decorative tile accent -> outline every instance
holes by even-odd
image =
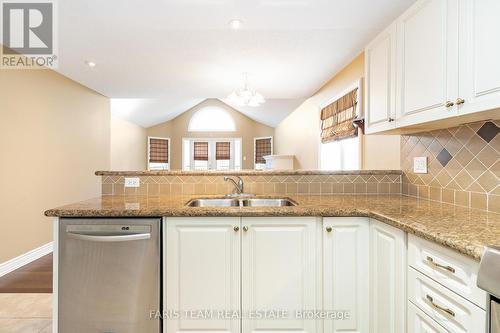
[[[496,137],[500,130],[494,123],[487,121],[489,122],[484,123],[481,127],[477,132],[478,135],[484,140],[489,143],[494,138]]]
[[[320,195],[343,194],[401,194],[401,174],[388,171],[388,174],[364,175],[328,175],[324,174],[296,176],[242,176],[246,192],[262,195],[270,195],[287,194],[291,195],[302,194]],[[223,181],[223,176],[193,176],[189,175],[161,176],[151,175],[147,176],[140,176],[140,188],[124,188],[124,176],[102,176],[102,195],[221,195],[230,193],[233,189],[231,184]]]
[[[426,198],[434,201],[438,201],[500,213],[500,150],[500,134],[499,121],[487,121],[462,125],[457,127],[401,136],[401,163],[404,174],[402,178],[402,194],[411,196]],[[428,156],[428,174],[413,174],[413,157]]]
[[[439,154],[437,155],[436,159],[440,162],[443,167],[445,167],[452,158],[452,156],[448,151],[446,148],[443,148]]]

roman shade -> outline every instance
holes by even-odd
[[[194,160],[197,161],[208,161],[208,142],[194,142]]]
[[[273,154],[272,153],[272,141],[271,143],[272,138],[263,138],[259,139],[255,139],[255,163],[259,164],[263,164],[266,163],[265,159],[262,157]]]
[[[149,141],[149,162],[152,163],[168,163],[168,139],[154,138],[150,138]]]
[[[321,142],[324,143],[351,137],[356,137],[358,134],[358,128],[354,126],[353,121],[356,117],[357,97],[358,88],[356,88],[332,103],[325,107],[321,111]]]
[[[230,142],[216,142],[216,160],[230,160]]]

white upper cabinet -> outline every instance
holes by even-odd
[[[398,83],[398,107],[399,111],[397,121],[399,126],[411,125],[446,118],[457,114],[453,104],[457,96],[458,85],[458,0],[423,0],[411,7],[398,21]]]
[[[500,37],[500,0],[461,0],[460,5],[461,10],[460,17],[460,43],[461,47],[460,54],[460,71],[462,79],[460,81],[459,96],[465,102],[459,106],[459,113],[464,114],[487,110],[500,107],[500,45],[498,41]]]
[[[265,218],[242,218],[242,313],[248,316],[242,320],[242,332],[289,333],[293,332],[314,333],[318,332],[317,320],[296,318],[295,311],[309,310],[317,308],[317,272],[318,244],[316,235],[318,222],[316,218],[302,217],[277,218],[267,217]],[[282,310],[287,312],[286,318],[273,318],[273,313],[264,313],[265,310]],[[253,314],[253,318],[248,317]]]
[[[394,120],[396,116],[395,105],[396,107],[396,25],[394,24],[383,32],[365,48],[365,78],[366,132],[371,133],[383,130],[394,128],[395,124]]]
[[[343,320],[333,320],[325,319],[323,333],[369,333],[369,304],[366,299],[369,292],[369,223],[368,218],[346,217],[338,217],[336,218],[324,218],[323,223],[323,302],[325,311],[340,310],[349,312],[349,317]]]
[[[429,128],[438,128],[439,124],[448,127],[467,122],[496,118],[500,115],[500,111],[481,112],[500,108],[500,45],[496,42],[500,36],[500,2],[496,0],[419,0],[402,15],[384,32],[368,45],[365,51],[366,103],[366,111],[367,133],[386,131],[396,128],[414,127],[428,122]],[[395,50],[395,61],[391,60],[390,43]],[[395,69],[395,79],[389,73],[393,65]],[[395,89],[394,107],[390,97]],[[392,43],[391,34],[396,34],[396,41]],[[388,119],[394,114],[395,121],[389,123]],[[444,119],[448,120],[444,124],[436,121]]]
[[[240,333],[240,318],[222,317],[204,315],[197,318],[185,313],[184,311],[212,310],[217,311],[240,311],[240,218],[213,217],[194,217],[192,218],[167,218],[165,244],[165,296],[164,301],[165,309],[176,311],[179,315],[172,314],[164,323],[165,332],[171,333],[182,332],[217,332]]]

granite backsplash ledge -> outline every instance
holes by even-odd
[[[477,209],[500,213],[500,134],[500,120],[466,124],[456,127],[401,136],[401,165],[403,170],[402,183],[402,194]],[[428,160],[428,174],[415,174],[412,169],[413,157],[427,156]]]
[[[302,171],[249,171],[207,172],[122,172],[97,172],[102,178],[102,195],[220,195],[231,193],[234,185],[223,180],[223,175],[240,175],[244,181],[245,192],[261,195],[283,195],[310,194],[314,195],[325,194],[401,194],[402,172],[397,170],[383,171],[366,171],[340,172]],[[140,186],[136,188],[124,187],[125,176],[140,177]]]

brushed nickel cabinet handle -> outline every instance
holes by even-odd
[[[450,101],[447,101],[445,104],[446,107],[449,108],[453,106],[454,106],[454,102]]]
[[[453,317],[455,317],[455,312],[448,308],[445,308],[435,303],[433,299],[434,298],[429,295],[426,295],[427,300],[430,302],[433,307],[446,313],[447,313]]]
[[[328,226],[330,227],[326,227],[326,231],[329,233],[331,233],[333,229],[331,228],[333,227]]]
[[[447,270],[452,273],[455,273],[455,269],[452,267],[447,265],[443,265],[435,262],[435,261],[432,257],[428,256],[427,256],[426,260],[432,265],[436,267],[441,268]]]
[[[236,232],[240,231],[239,230],[239,227],[237,226],[236,226],[232,229]]]
[[[244,232],[246,232],[250,229],[249,228],[248,226],[244,226],[243,229]]]
[[[465,100],[461,98],[457,98],[456,103],[458,105],[464,104],[465,102]]]

